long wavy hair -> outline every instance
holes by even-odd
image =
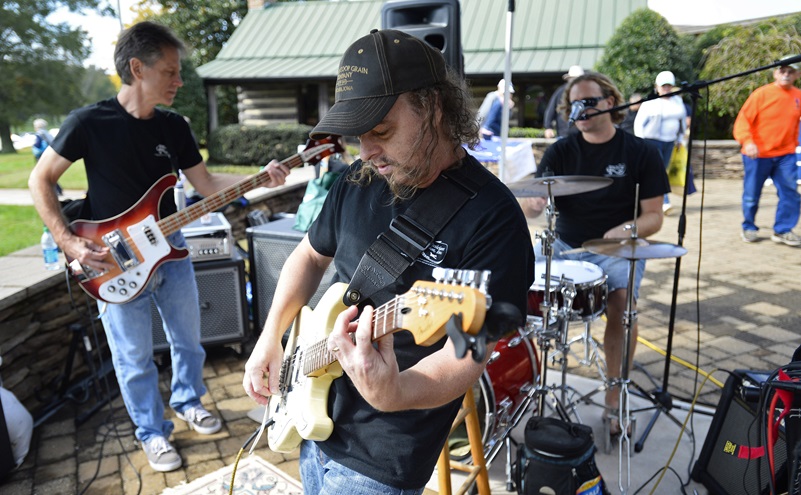
[[[456,150],[464,143],[472,149],[478,144],[478,127],[472,106],[472,99],[465,81],[459,74],[449,68],[445,79],[437,84],[406,93],[415,113],[421,117],[418,135],[414,144],[415,149],[423,148],[424,162],[418,166],[410,168],[404,185],[388,182],[397,200],[403,200],[412,197],[419,188],[420,183],[429,177],[432,169],[431,156],[439,146],[450,146],[452,150]],[[382,178],[373,164],[366,160],[361,168],[350,175],[349,180],[360,185],[367,185],[376,177]],[[438,105],[442,115],[442,132],[437,131],[436,112]],[[440,134],[446,137],[448,143],[440,143]]]

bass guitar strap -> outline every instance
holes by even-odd
[[[412,203],[405,212],[392,220],[387,231],[379,235],[362,257],[343,299],[345,305],[356,305],[364,302],[377,292],[392,283],[410,266],[414,263],[418,256],[432,245],[437,235],[469,200],[475,197],[479,190],[489,181],[490,174],[469,174],[473,166],[482,167],[469,156],[462,160],[462,166],[443,171],[432,185],[423,191]]]

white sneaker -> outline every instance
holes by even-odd
[[[800,237],[791,231],[780,234],[775,233],[771,236],[771,240],[777,243],[781,243],[790,246],[796,247],[801,245],[801,237]]]
[[[666,217],[671,212],[673,207],[672,206],[670,203],[663,203],[662,207],[663,211],[663,213]]]
[[[194,430],[201,434],[208,435],[218,432],[221,428],[221,424],[220,420],[209,412],[201,405],[197,405],[186,409],[183,413],[176,413],[178,418],[184,420],[188,423],[189,428]]]
[[[155,436],[148,441],[141,443],[151,468],[160,472],[166,472],[173,471],[181,467],[183,461],[174,448],[164,436]]]

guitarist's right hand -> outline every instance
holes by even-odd
[[[253,351],[246,364],[243,380],[243,387],[248,395],[259,404],[266,405],[270,396],[278,394],[280,370],[283,353],[280,342],[276,345],[265,342],[270,339],[260,339]]]
[[[93,268],[98,271],[111,270],[115,269],[115,265],[109,260],[107,260],[110,251],[108,247],[96,244],[92,240],[71,234],[59,244],[67,257],[78,261],[81,266]]]

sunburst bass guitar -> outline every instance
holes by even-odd
[[[327,339],[332,330],[337,317],[346,307],[342,302],[348,284],[336,283],[328,289],[314,310],[304,307],[294,321],[287,344],[280,373],[279,393],[270,397],[266,412],[267,418],[275,421],[267,430],[269,448],[276,452],[289,452],[298,447],[302,440],[326,440],[333,430],[333,422],[327,413],[328,393],[333,380],[341,376],[343,371],[335,356],[327,351]],[[444,336],[446,323],[455,314],[461,314],[462,331],[476,335],[482,328],[487,307],[487,298],[482,290],[459,282],[469,270],[457,270],[456,278],[445,282],[417,281],[410,290],[374,310],[372,341],[391,333],[406,329],[411,332],[417,345],[430,346]]]
[[[163,219],[159,215],[159,205],[164,194],[176,184],[176,177],[172,174],[164,175],[131,208],[112,218],[101,221],[76,220],[70,224],[71,230],[78,236],[92,240],[95,244],[108,247],[110,252],[106,260],[115,267],[102,272],[79,264],[76,260],[68,259],[71,274],[79,283],[83,290],[96,299],[111,303],[124,303],[133,299],[145,288],[155,269],[165,262],[182,259],[188,256],[188,249],[175,248],[165,238],[206,214],[217,210],[242,196],[247,192],[267,183],[270,178],[266,169],[249,177]],[[310,140],[303,151],[280,162],[291,168],[307,163],[315,164],[325,157],[344,150],[337,140],[328,138],[321,140]]]

